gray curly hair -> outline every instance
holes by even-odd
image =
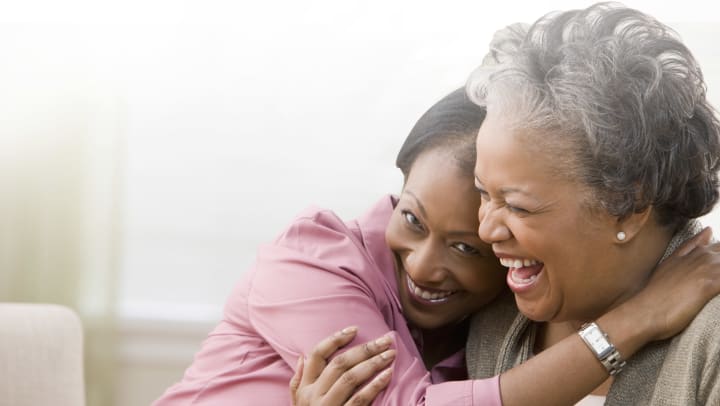
[[[720,126],[714,110],[706,98],[706,88],[698,63],[673,30],[647,15],[616,3],[599,3],[586,9],[547,14],[528,28],[516,24],[502,31],[492,40],[490,55],[469,79],[466,89],[474,102],[487,107],[488,115],[499,114],[515,128],[534,129],[545,138],[534,143],[545,148],[556,148],[558,158],[565,157],[564,169],[590,189],[594,200],[612,215],[622,218],[653,206],[660,224],[675,227],[709,212],[718,200],[718,171],[720,163]]]

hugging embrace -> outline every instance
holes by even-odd
[[[180,382],[168,389],[155,405],[289,404],[304,405],[366,404],[391,405],[568,405],[719,404],[720,310],[720,248],[695,219],[711,211],[718,199],[718,168],[720,157],[720,123],[708,100],[701,70],[691,53],[670,28],[642,12],[609,2],[582,9],[548,14],[529,26],[514,25],[498,32],[483,63],[462,87],[439,101],[419,119],[400,150],[396,163],[405,176],[400,194],[384,196],[360,218],[346,222],[329,210],[313,208],[302,213],[274,241],[259,248],[255,264],[231,293],[221,322],[210,334]]]

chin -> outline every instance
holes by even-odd
[[[431,330],[435,329],[440,328],[450,323],[444,320],[435,320],[421,317],[419,318],[411,318],[410,320],[413,325],[424,330]]]
[[[417,315],[408,315],[408,320],[415,326],[424,330],[432,330],[441,328],[452,325],[463,319],[462,317],[433,317],[432,315],[421,314]]]

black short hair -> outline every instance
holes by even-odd
[[[475,150],[475,141],[480,127],[485,117],[485,109],[472,102],[467,95],[464,87],[455,90],[436,103],[420,117],[404,142],[397,156],[396,165],[402,172],[406,179],[416,159],[424,152],[438,148],[447,149],[451,151],[460,169],[464,172],[471,174],[474,168],[476,155]]]

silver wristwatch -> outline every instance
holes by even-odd
[[[612,343],[609,342],[608,337],[599,327],[596,323],[592,322],[583,325],[579,331],[579,335],[603,365],[611,376],[618,374],[622,370],[626,363]]]

